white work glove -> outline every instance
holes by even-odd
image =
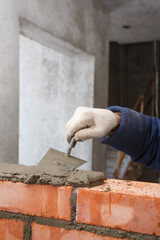
[[[75,137],[75,141],[83,141],[92,138],[99,138],[104,136],[110,132],[111,130],[117,126],[117,120],[113,112],[109,110],[105,109],[101,109],[84,107],[78,107],[75,112],[71,119],[70,119],[66,125],[66,133],[67,141],[70,142],[73,137]]]

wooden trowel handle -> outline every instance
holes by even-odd
[[[70,143],[70,145],[67,152],[67,156],[71,156],[70,155],[72,148],[74,148],[77,142],[76,142],[74,137],[73,137]]]

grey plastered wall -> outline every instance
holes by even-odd
[[[52,147],[63,152],[67,152],[68,146],[65,135],[65,124],[78,106],[84,106],[93,107],[94,94],[94,72],[95,60],[93,56],[88,54],[68,43],[57,38],[41,29],[36,27],[25,20],[21,19],[21,31],[23,35],[20,35],[20,57],[19,66],[20,70],[19,79],[19,133],[19,164],[30,165],[36,164],[44,156],[48,149]],[[83,169],[91,169],[92,165],[92,140],[82,143],[78,143],[76,147],[72,150],[72,155],[81,159],[87,160],[83,167]]]
[[[18,58],[19,52],[18,48],[19,38],[19,23],[17,15],[18,15],[17,10],[17,5],[15,1],[1,1],[0,2],[0,161],[13,162],[17,162],[18,160],[18,103],[19,99],[18,94],[19,85],[18,78]]]
[[[19,78],[18,74],[19,68],[19,18],[22,17],[53,35],[94,56],[96,61],[95,72],[94,107],[107,107],[108,85],[108,31],[109,23],[108,14],[104,11],[96,0],[83,0],[79,1],[71,0],[31,0],[15,0],[17,1],[8,0],[4,1],[0,0],[0,27],[1,31],[0,44],[1,67],[0,68],[0,97],[1,95],[0,108],[1,117],[0,126],[0,144],[1,148],[0,153],[0,160],[8,162],[18,162],[18,139],[19,125],[18,121],[19,109]],[[101,168],[102,171],[105,162],[105,147],[97,142],[93,144],[93,168],[95,169]],[[95,163],[99,161],[97,165]]]

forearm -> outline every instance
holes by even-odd
[[[114,134],[108,135],[100,139],[101,142],[112,146],[130,155],[133,160],[140,162],[146,165],[151,167],[160,169],[160,139],[159,135],[160,130],[159,129],[160,123],[159,119],[155,118],[153,119],[149,117],[129,109],[125,108],[117,107],[110,107],[109,109],[114,112],[121,112],[121,117],[117,119],[120,123]]]

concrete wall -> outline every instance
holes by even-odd
[[[7,0],[5,2],[1,0],[0,3],[0,27],[1,31],[0,44],[0,57],[1,61],[0,70],[0,161],[17,162],[18,160],[18,100],[19,102],[18,91],[19,87],[18,74],[19,67],[18,66],[18,58],[19,52],[18,48],[19,44],[19,23],[17,15],[16,2],[11,1]]]
[[[94,57],[72,47],[72,51],[67,45],[60,48],[57,46],[59,42],[54,44],[52,49],[42,44],[23,36],[20,36],[20,104],[19,117],[19,163],[26,165],[30,165],[37,164],[51,147],[64,152],[67,152],[68,144],[65,137],[65,124],[73,113],[76,107],[86,105],[84,106],[93,107],[94,75]],[[71,154],[88,162],[82,167],[86,169],[91,169],[92,165],[92,142],[91,140],[84,143],[78,143]],[[47,35],[50,41],[54,38]]]
[[[34,1],[24,0],[18,1],[6,0],[5,2],[1,0],[0,3],[0,24],[1,30],[0,51],[0,55],[3,59],[0,70],[0,79],[3,79],[0,83],[1,98],[0,105],[0,111],[3,115],[0,125],[0,147],[1,145],[0,155],[1,161],[13,162],[17,162],[18,158],[18,131],[19,126],[18,122],[19,108],[19,79],[18,75],[19,67],[19,17],[23,17],[32,23],[45,30],[57,37],[94,56],[96,61],[95,70],[95,78],[94,83],[95,87],[94,92],[94,107],[107,107],[108,85],[108,26],[109,22],[108,15],[101,7],[96,0],[84,0],[80,1],[68,0],[32,0]],[[97,142],[93,144],[93,168],[104,170],[105,160],[105,147]],[[97,165],[97,158],[100,161]]]

